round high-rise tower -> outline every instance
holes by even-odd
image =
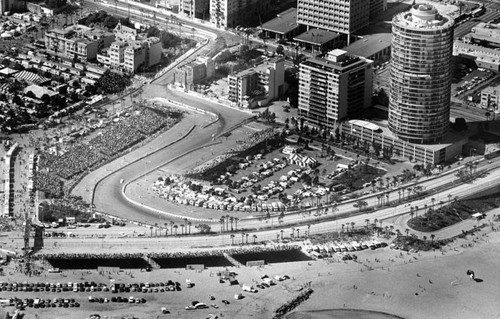
[[[449,126],[451,79],[451,64],[453,41],[453,29],[454,21],[451,17],[439,14],[433,6],[426,4],[412,5],[412,10],[394,16],[392,23],[392,45],[389,116],[389,129],[401,139],[416,143],[435,143],[447,133]]]

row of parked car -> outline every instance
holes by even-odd
[[[34,283],[30,283],[26,282],[20,283],[0,282],[0,291],[29,292],[99,292],[105,292],[109,291],[113,293],[143,292],[144,293],[162,292],[171,291],[177,291],[181,290],[180,283],[169,280],[168,282],[148,283],[121,283],[108,286],[104,283],[86,282],[50,283],[48,282],[44,283],[40,282]]]
[[[80,307],[80,304],[73,299],[74,298],[69,299],[57,298],[50,299],[34,298],[27,298],[23,300],[15,298],[11,299],[6,299],[11,301],[11,305],[15,305],[19,309],[23,309],[27,307],[37,308],[53,308],[60,307],[69,308]]]
[[[119,297],[121,296],[109,298],[102,298],[89,296],[88,298],[89,302],[94,303],[110,303],[108,302],[117,303],[146,303],[146,299],[144,298],[136,298],[132,296],[128,297],[130,298],[124,297]]]

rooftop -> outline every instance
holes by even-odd
[[[283,58],[279,57],[277,58],[272,58],[268,60],[266,60],[259,64],[251,68],[242,71],[234,75],[234,76],[239,77],[245,76],[251,74],[255,72],[259,72],[264,71],[272,67],[274,67],[273,64],[282,60],[284,61]]]
[[[467,35],[467,37],[471,37],[475,39],[489,41],[487,42],[492,42],[500,44],[500,24],[494,24],[484,23],[482,22],[477,25],[471,29],[472,32]]]
[[[285,34],[299,27],[297,20],[297,8],[291,8],[277,15],[277,17],[267,22],[262,25],[262,29],[273,32],[281,34]]]
[[[345,48],[344,49],[350,54],[356,55],[364,57],[369,57],[390,46],[391,47],[392,33],[378,33],[376,34],[363,36],[363,38],[358,40]]]
[[[324,30],[320,29],[312,29],[310,30],[305,32],[295,37],[294,40],[297,41],[308,43],[316,45],[322,45],[331,41],[341,36],[337,33]]]
[[[450,27],[454,25],[454,20],[449,16],[441,14],[438,11],[433,5],[425,4],[416,4],[408,11],[398,14],[393,17],[393,22],[401,26],[411,29],[445,29]]]
[[[499,84],[495,86],[490,86],[482,90],[482,93],[486,93],[496,95],[500,95],[500,84]]]

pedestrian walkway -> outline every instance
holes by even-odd
[[[227,253],[224,252],[223,255],[227,260],[231,262],[234,266],[239,267],[245,266],[239,262]]]

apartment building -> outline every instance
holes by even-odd
[[[304,118],[308,126],[333,129],[341,119],[352,118],[361,113],[363,109],[371,105],[373,71],[372,66],[373,61],[357,56],[348,55],[346,51],[336,49],[329,52],[325,58],[311,58],[300,64],[299,85],[299,117]]]
[[[499,107],[500,103],[500,85],[489,87],[488,87],[481,91],[481,107],[485,108],[486,109],[494,111],[495,113],[499,113],[500,109]]]
[[[96,59],[98,52],[105,47],[109,46],[115,39],[115,35],[113,33],[95,29],[82,25],[74,25],[61,29],[57,28],[49,30],[45,35],[45,44],[47,53],[58,56],[62,58],[70,59],[82,62],[86,62]]]
[[[239,25],[247,25],[251,24],[254,25],[261,17],[264,14],[271,10],[273,4],[278,0],[210,0],[210,22],[217,27],[225,29],[228,28],[233,28]]]
[[[207,57],[197,57],[196,61],[193,61],[181,66],[175,70],[174,79],[175,83],[187,89],[192,89],[193,85],[198,83],[203,80],[211,78],[214,74],[215,70],[215,62],[211,58]]]
[[[234,75],[228,75],[229,90],[228,99],[240,107],[251,108],[259,104],[265,105],[270,101],[281,96],[284,92],[284,66],[285,60],[281,57],[270,59],[252,68],[245,70]]]
[[[208,19],[209,15],[210,1],[208,0],[179,0],[179,12],[188,16],[204,20]]]
[[[117,41],[113,42],[107,50],[103,50],[97,57],[97,61],[111,68],[133,74],[140,68],[148,68],[157,64],[161,61],[161,57],[162,47],[159,39],[155,37],[152,37],[141,40]]]
[[[449,129],[450,111],[451,76],[451,60],[452,56],[454,21],[451,17],[441,14],[431,5],[418,4],[412,6],[411,10],[394,16],[392,23],[392,52],[390,80],[389,127],[392,132],[401,139],[414,143],[435,143],[445,136]]]

